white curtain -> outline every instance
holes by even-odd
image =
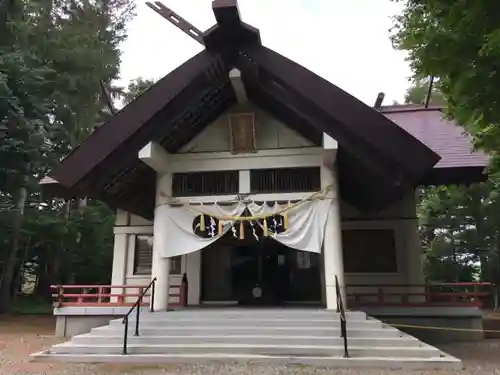
[[[200,215],[200,211],[212,216],[240,216],[243,212],[246,206],[242,203],[228,205],[216,205],[218,204],[188,207],[189,206],[172,206],[167,204],[157,207],[155,214],[155,219],[160,216],[159,220],[155,220],[154,236],[166,236],[159,243],[164,244],[161,249],[163,257],[171,257],[191,253],[208,246],[223,236],[232,226],[232,221],[222,221],[223,225],[223,231],[219,236],[217,226],[214,227],[215,237],[204,238],[195,234],[193,228],[193,223],[196,217]],[[156,223],[162,223],[161,227],[157,227]]]
[[[280,205],[276,203],[272,206],[266,203],[260,204],[253,202],[247,205],[241,202],[229,205],[220,205],[216,204],[199,206],[172,206],[167,204],[157,207],[155,214],[154,231],[155,243],[162,244],[161,253],[163,257],[171,257],[191,253],[208,246],[219,239],[234,227],[231,221],[221,221],[223,225],[221,234],[218,233],[218,228],[215,222],[212,228],[214,236],[206,238],[195,234],[193,223],[196,217],[203,213],[214,216],[240,216],[247,206],[252,216],[267,216],[280,213],[287,205]],[[316,253],[321,253],[327,219],[331,208],[332,199],[320,199],[303,202],[287,211],[288,219],[288,227],[283,233],[273,233],[269,231],[269,235],[277,241],[291,248]],[[254,221],[254,225],[261,225],[260,222]]]
[[[325,230],[326,222],[331,209],[332,199],[319,199],[317,200],[305,201],[287,211],[288,219],[288,229],[281,233],[272,234],[272,237],[277,241],[289,247],[299,250],[317,253],[321,253]],[[254,202],[247,206],[252,216],[269,215],[282,211],[287,205],[274,204],[272,207],[265,203],[259,205]]]

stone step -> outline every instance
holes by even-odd
[[[259,344],[272,345],[285,345],[291,343],[295,345],[328,345],[339,346],[343,345],[343,338],[339,337],[297,336],[280,336],[250,335],[246,336],[242,335],[195,336],[134,336],[132,335],[128,337],[128,343],[132,345],[150,345],[173,344],[177,345],[202,343],[207,344],[234,344],[255,345]],[[347,338],[349,345],[360,346],[377,346],[381,347],[385,346],[418,347],[423,345],[420,341],[410,336],[402,337],[378,338],[356,337]],[[109,335],[98,336],[94,334],[87,334],[75,336],[71,341],[73,344],[82,345],[119,345],[123,344],[123,333],[120,335],[113,336]]]
[[[460,370],[464,368],[461,361],[450,356],[425,358],[403,357],[395,358],[381,357],[347,358],[330,356],[326,357],[317,356],[313,357],[307,356],[274,356],[245,354],[247,355],[217,354],[160,354],[126,355],[116,354],[112,355],[100,354],[95,355],[55,354],[46,351],[32,354],[31,359],[38,361],[50,361],[92,363],[116,363],[139,364],[209,364],[215,362],[231,362],[291,365],[296,364],[308,366],[339,368],[360,368],[402,370],[408,371],[443,370]]]
[[[284,336],[308,336],[331,337],[340,337],[340,326],[316,327],[312,327],[282,326],[278,327],[270,326],[264,326],[260,327],[252,326],[174,326],[166,327],[162,326],[154,327],[144,327],[142,324],[139,331],[142,336],[203,336],[226,335],[251,335]],[[400,337],[405,335],[396,329],[384,328],[382,325],[368,328],[351,327],[349,324],[347,327],[348,337],[386,338],[387,337]],[[124,329],[123,325],[111,325],[92,329],[91,333],[99,336],[108,335],[112,336],[123,335]],[[129,334],[131,337],[134,333],[134,329],[133,325],[129,325]]]
[[[262,345],[224,344],[203,344],[161,345],[136,345],[132,344],[128,345],[128,354],[207,354],[211,353],[216,354],[253,354],[273,356],[273,355],[302,356],[342,356],[344,352],[343,346],[311,345]],[[437,349],[427,345],[420,347],[403,347],[399,346],[389,347],[367,346],[349,346],[349,353],[351,357],[405,357],[422,358],[439,357],[442,353]],[[55,354],[121,354],[123,345],[81,345],[70,342],[61,344],[55,345],[49,351]]]
[[[248,319],[249,315],[253,318],[276,319],[284,318],[287,319],[314,319],[318,318],[325,319],[339,319],[340,314],[334,311],[318,310],[283,310],[273,309],[267,310],[251,309],[247,310],[235,309],[225,310],[227,309],[216,309],[180,310],[168,312],[158,312],[152,313],[143,308],[140,315],[149,317],[147,318],[164,320],[171,319],[191,319],[195,318],[204,319],[210,319],[214,318],[223,319],[232,319],[237,318]],[[360,320],[367,320],[366,313],[359,311],[346,311],[347,319]],[[133,317],[136,312],[132,312],[130,316]]]
[[[286,321],[307,321],[338,322],[340,319],[340,315],[324,315],[316,314],[312,316],[290,315],[273,316],[263,315],[248,315],[243,316],[229,315],[198,316],[194,315],[190,316],[173,316],[168,314],[158,315],[147,313],[140,313],[140,321],[163,323],[164,322],[202,321],[204,322],[235,321],[241,320],[248,321],[271,321],[275,322]],[[365,316],[356,314],[352,316],[347,316],[347,322],[362,322],[374,320]],[[136,321],[136,313],[129,314],[129,321]],[[119,322],[124,319],[120,316],[119,318],[113,319],[112,322]]]
[[[192,320],[186,319],[164,320],[160,321],[150,320],[139,320],[140,327],[148,328],[151,327],[189,327],[193,326],[206,327],[208,326],[213,327],[238,326],[243,327],[247,326],[256,327],[316,327],[320,328],[337,327],[340,325],[340,320],[321,320],[311,319],[307,320],[283,319],[247,319],[216,319],[206,320],[198,319]],[[366,320],[362,321],[349,321],[347,325],[361,329],[364,328],[373,328],[382,327],[382,322],[375,320]],[[110,322],[110,326],[123,326],[123,319],[116,319]],[[135,325],[135,320],[129,320],[129,325]]]

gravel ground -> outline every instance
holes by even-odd
[[[332,374],[347,375],[475,375],[500,375],[500,340],[493,340],[476,343],[465,343],[451,345],[441,348],[449,353],[463,359],[466,366],[466,370],[458,371],[416,371],[412,372],[358,369],[344,369],[340,370],[334,369],[313,368],[302,366],[270,366],[251,364],[232,364],[194,365],[180,366],[176,365],[166,366],[123,365],[48,363],[29,362],[29,354],[45,349],[61,340],[52,336],[55,322],[52,317],[16,317],[8,316],[0,318],[0,375],[19,375],[23,374],[50,375],[107,375],[122,374],[139,375],[143,374],[152,375],[166,374],[177,375],[276,375],[288,374],[293,375],[304,375],[315,374],[328,375]]]

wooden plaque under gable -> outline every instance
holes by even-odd
[[[255,131],[254,119],[255,117],[254,112],[247,112],[243,113],[232,113],[228,115],[230,138],[231,152],[235,153],[256,152]]]

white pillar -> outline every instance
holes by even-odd
[[[408,218],[401,223],[405,240],[405,259],[406,281],[409,286],[408,291],[410,293],[423,293],[426,289],[422,287],[416,287],[425,283],[423,268],[423,256],[422,245],[418,226],[418,222],[416,210],[416,202],[414,193],[412,190],[404,199],[405,214]],[[414,296],[409,299],[409,302],[421,302],[426,298],[423,296]]]
[[[118,285],[122,286],[125,285],[125,278],[127,267],[128,239],[128,234],[114,234],[114,244],[113,257],[112,270],[111,285]],[[120,294],[124,292],[124,288],[112,288],[111,291],[112,294]],[[118,302],[118,297],[111,297],[111,302]]]
[[[333,189],[328,192],[328,197],[333,199],[326,225],[323,247],[323,257],[325,284],[326,306],[327,310],[333,310],[337,308],[337,303],[335,283],[335,275],[338,278],[341,289],[344,305],[346,306],[345,290],[344,271],[341,231],[341,223],[337,183],[336,182],[336,174],[334,169],[327,165],[322,165],[321,170],[321,182],[322,188],[333,185]]]
[[[161,205],[166,201],[163,195],[171,196],[172,175],[167,173],[157,177],[157,182],[156,207],[154,215],[154,223],[153,227],[154,233],[152,269],[152,278],[156,278],[154,302],[154,311],[167,311],[168,309],[170,286],[170,258],[163,257],[164,249],[166,246],[166,241],[168,234],[168,226],[169,222],[165,205]]]

